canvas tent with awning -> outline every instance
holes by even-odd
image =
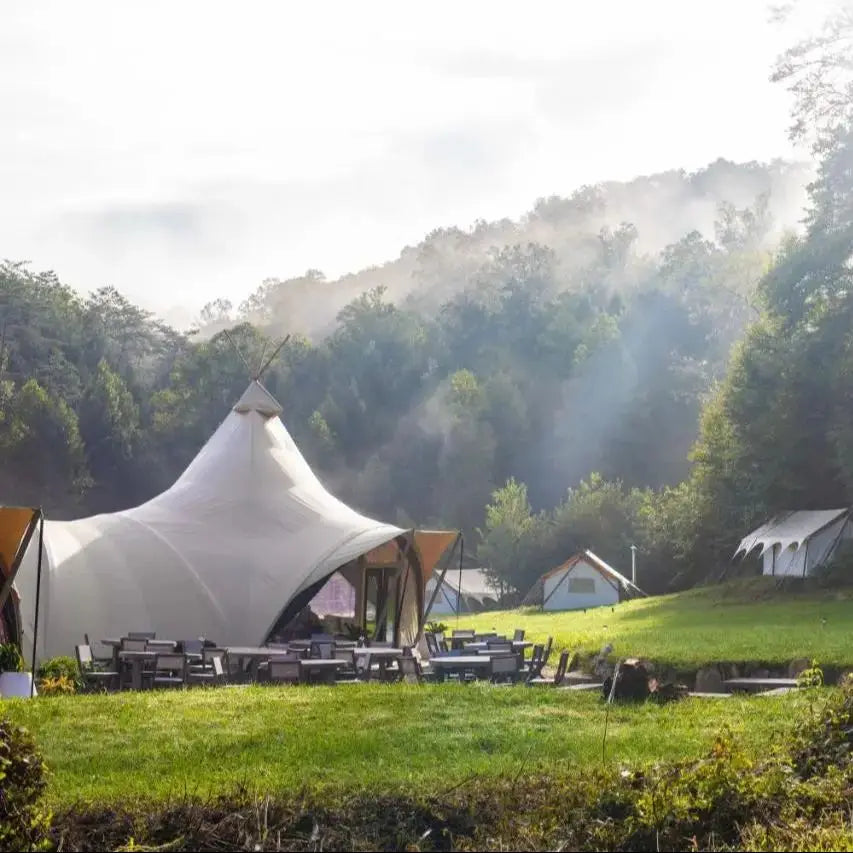
[[[778,514],[742,539],[734,555],[746,557],[755,551],[762,560],[763,575],[805,577],[813,574],[832,559],[840,544],[846,540],[853,539],[853,524],[851,524],[849,508],[825,510],[788,511]]]
[[[315,476],[280,419],[281,406],[256,379],[171,489],[133,509],[71,521],[46,521],[44,530],[45,564],[39,645],[40,655],[68,654],[86,631],[92,639],[122,635],[131,630],[155,630],[160,637],[179,639],[207,636],[222,644],[253,645],[265,642],[273,628],[291,613],[298,612],[337,570],[366,597],[367,554],[384,545],[392,556],[379,573],[382,593],[391,596],[387,608],[395,642],[414,643],[421,628],[424,574],[414,532],[360,515],[329,493]],[[35,558],[31,547],[18,576],[24,634],[31,632],[34,620]]]
[[[545,610],[576,610],[615,604],[632,598],[645,597],[645,593],[630,580],[588,549],[575,554],[562,564],[542,575],[523,600],[522,605],[539,605]]]

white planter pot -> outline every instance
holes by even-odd
[[[32,673],[28,672],[3,672],[0,676],[0,695],[4,698],[16,697],[25,698],[30,698],[30,694],[32,682]],[[32,695],[36,696],[37,692],[34,686],[32,686]]]

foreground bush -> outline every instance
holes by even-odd
[[[20,850],[24,851],[46,849],[50,846],[45,836],[49,825],[49,816],[39,803],[46,784],[44,765],[28,732],[3,719],[0,723],[0,850],[7,851]]]
[[[64,850],[160,849],[177,850],[613,850],[853,850],[850,820],[853,784],[853,689],[828,694],[816,691],[813,718],[779,753],[755,762],[724,732],[708,756],[698,761],[663,764],[645,769],[612,769],[581,775],[569,769],[562,775],[525,774],[515,778],[471,780],[445,793],[400,791],[380,794],[347,790],[287,794],[277,798],[256,798],[244,791],[206,802],[189,799],[149,809],[144,806],[75,808],[59,816],[52,832]]]
[[[57,656],[47,660],[39,666],[37,673],[38,680],[37,685],[41,694],[45,695],[74,693],[82,688],[83,680],[76,660],[68,656]]]

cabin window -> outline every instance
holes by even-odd
[[[577,577],[571,577],[569,580],[569,584],[568,591],[571,593],[588,594],[595,593],[595,582],[593,578]]]

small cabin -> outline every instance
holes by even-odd
[[[850,519],[850,508],[828,510],[789,511],[778,514],[745,537],[740,543],[734,557],[746,557],[756,552],[762,561],[762,571],[764,575],[773,576],[805,577],[816,574],[819,569],[831,561],[842,542],[853,539],[853,524]]]

